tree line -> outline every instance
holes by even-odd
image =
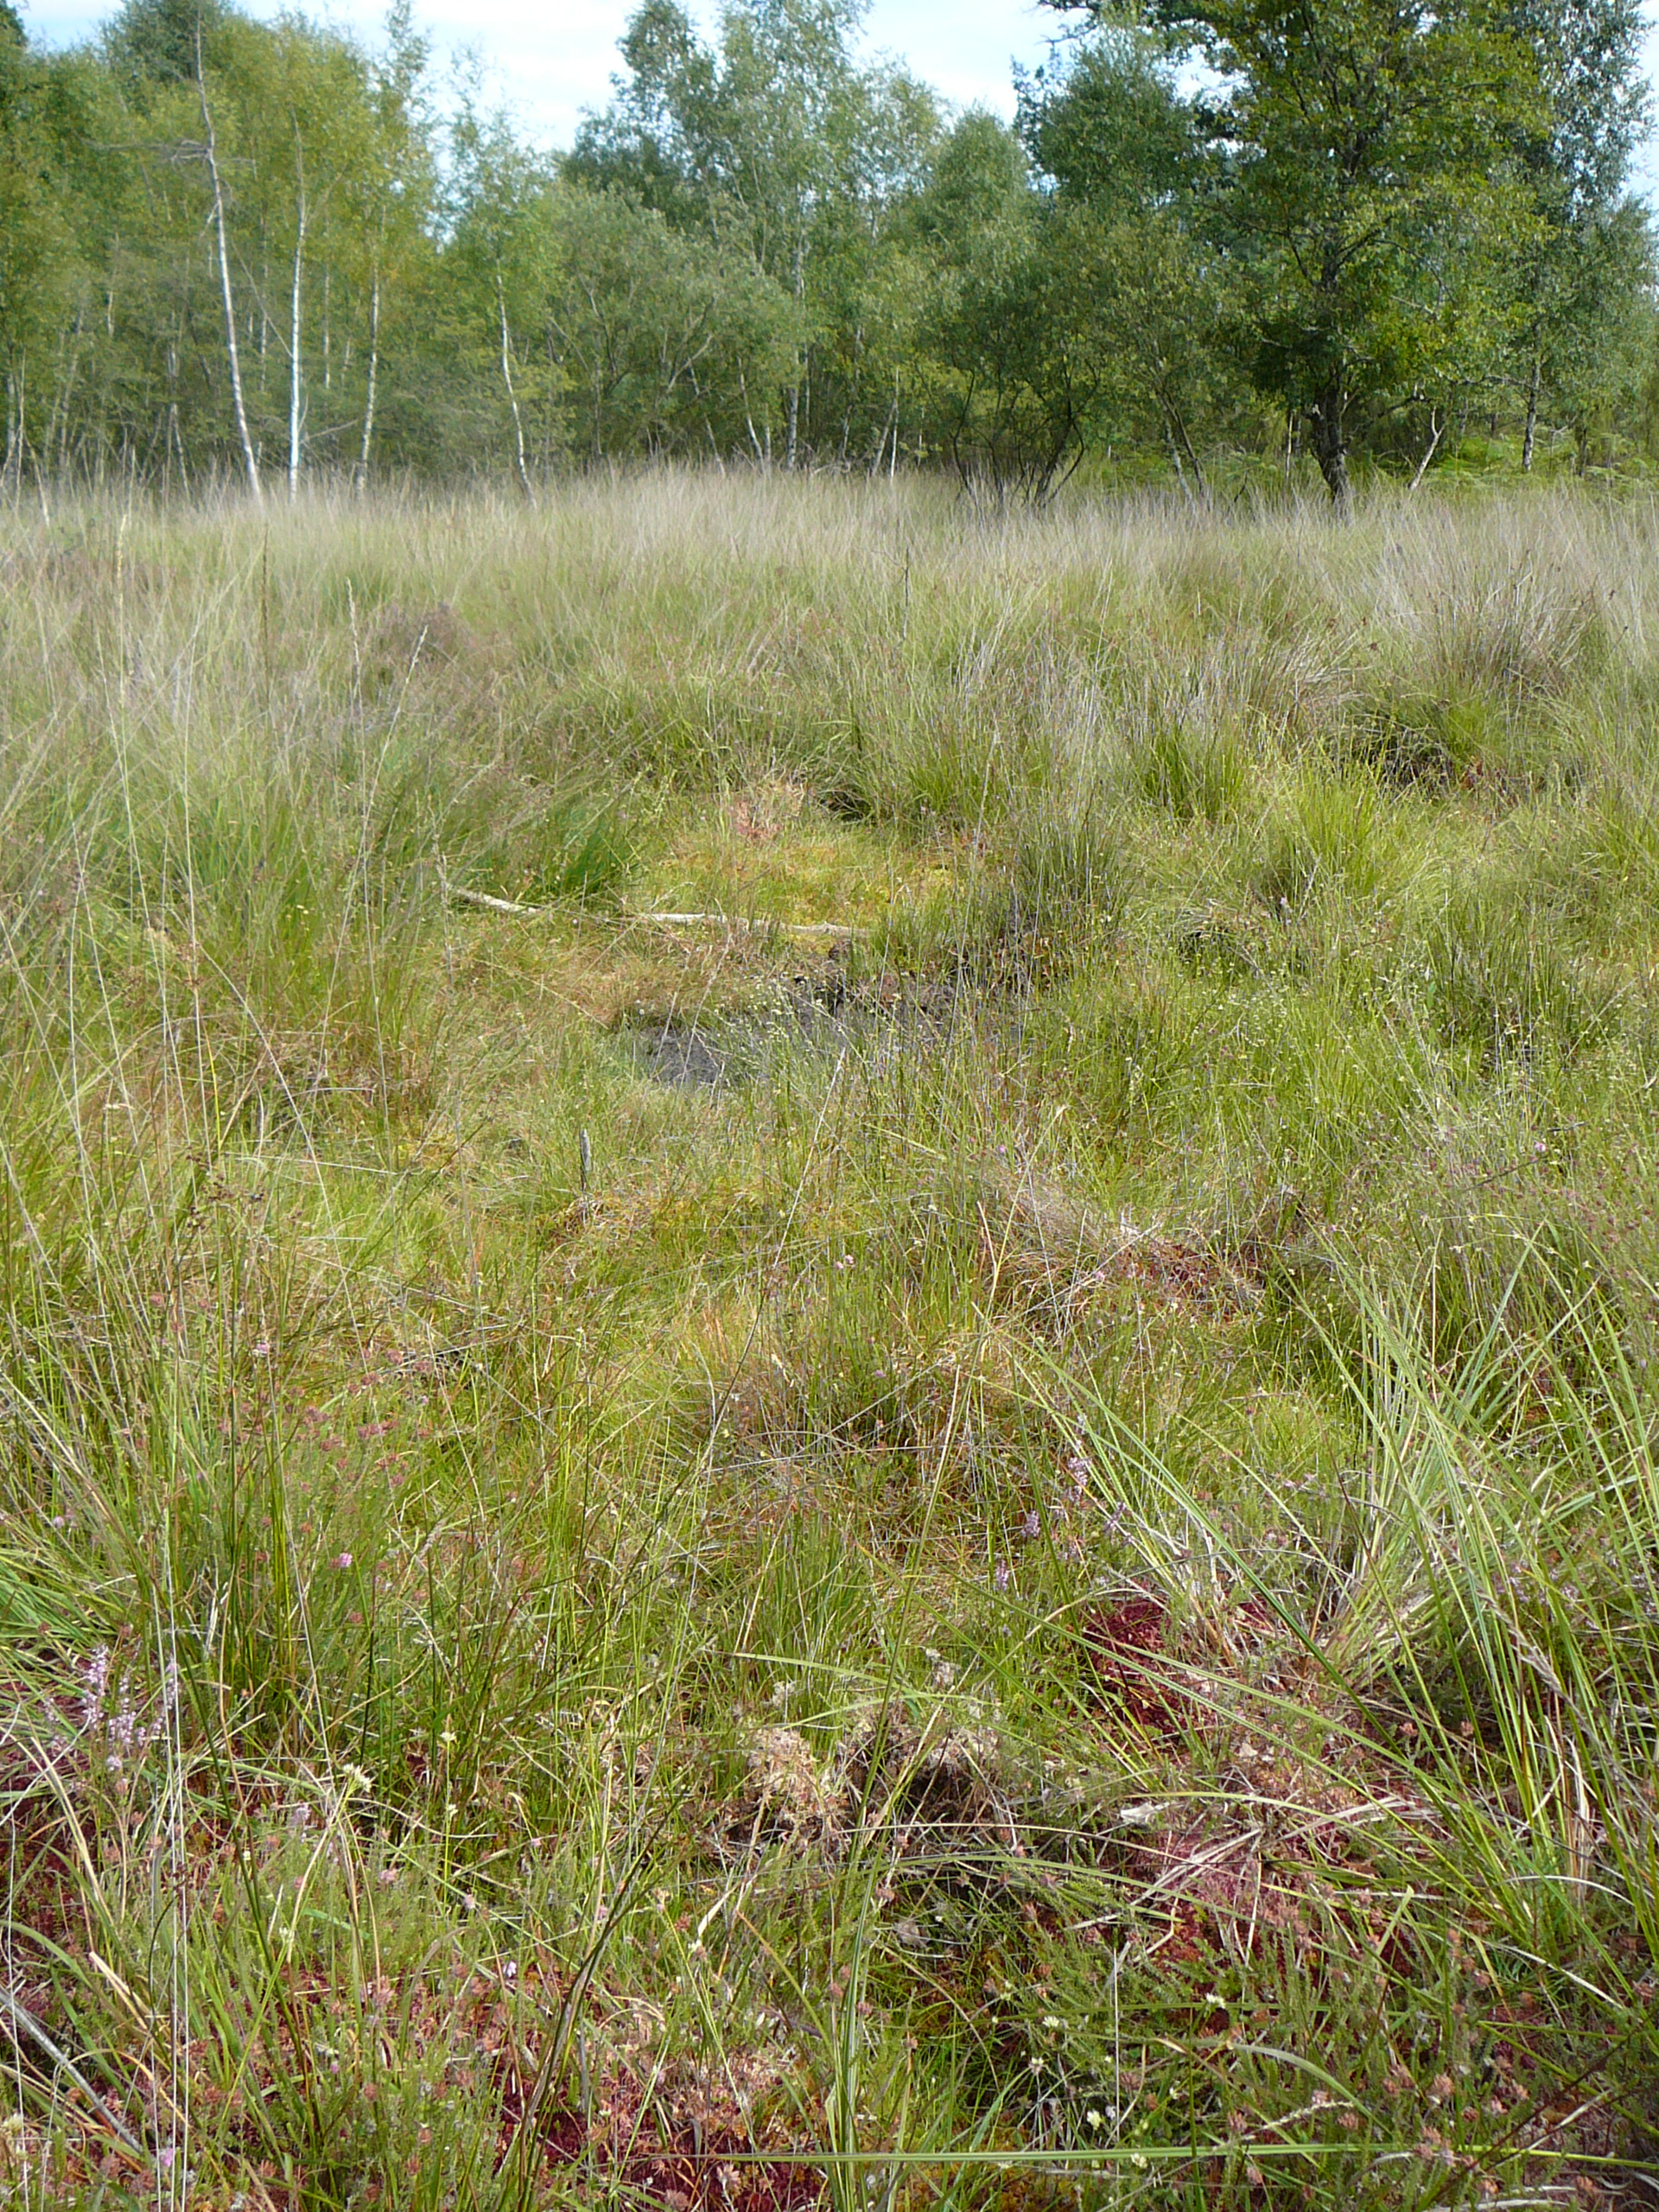
[[[441,98],[428,46],[402,0],[372,46],[294,14],[263,25],[222,0],[130,0],[95,38],[67,52],[41,51],[0,0],[0,356],[5,383],[3,484],[118,476],[186,490],[234,475],[257,498],[296,493],[307,480],[511,473],[530,499],[555,471],[654,455],[883,474],[938,466],[984,497],[1041,499],[1079,465],[1165,474],[1200,500],[1226,468],[1316,469],[1341,509],[1362,467],[1415,480],[1484,437],[1529,469],[1546,446],[1580,469],[1646,458],[1656,404],[1655,240],[1630,169],[1648,124],[1636,0],[1147,0],[1138,12],[1059,0],[1050,62],[1018,82],[1015,120],[950,112],[904,66],[861,53],[860,0],[731,0],[707,39],[676,0],[642,0],[622,40],[613,99],[560,153],[538,149],[467,80]]]

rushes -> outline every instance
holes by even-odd
[[[1650,534],[1642,516],[1562,498],[1457,509],[1381,500],[1348,532],[1296,510],[1221,521],[1118,505],[984,524],[934,493],[656,475],[572,487],[535,516],[482,499],[10,519],[0,663],[10,730],[0,798],[0,1784],[8,1810],[9,2190],[29,2204],[118,2188],[299,2204],[996,2202],[1075,2185],[1091,2203],[1399,2205],[1630,2191],[1655,2156],[1655,1519]],[[632,911],[851,925],[854,938],[633,927]],[[636,1045],[716,1022],[709,1082],[672,1087]],[[445,899],[446,880],[538,909],[532,919]]]

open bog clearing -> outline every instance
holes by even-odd
[[[1659,2170],[1659,523],[1645,499],[1380,498],[1346,531],[1314,511],[1231,518],[1104,505],[995,522],[938,492],[648,475],[545,497],[196,511],[92,505],[0,520],[0,1786],[6,1808],[0,2203],[183,2207],[1249,2207],[1650,2203]]]

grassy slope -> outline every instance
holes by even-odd
[[[925,2202],[1387,2206],[1640,2196],[1657,2137],[1654,1092],[1659,1079],[1659,550],[1650,518],[1567,499],[1210,523],[1110,509],[988,528],[934,497],[681,479],[571,491],[538,513],[478,504],[9,519],[0,528],[1,1751],[11,2055],[0,2202],[220,2205]],[[653,910],[853,925],[853,939],[639,919]],[[445,896],[445,884],[543,908],[518,918]]]

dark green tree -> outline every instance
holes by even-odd
[[[1233,257],[1242,281],[1235,342],[1257,389],[1300,419],[1338,512],[1351,505],[1350,450],[1355,441],[1413,398],[1476,375],[1508,308],[1504,269],[1522,212],[1506,160],[1516,118],[1531,99],[1534,73],[1528,50],[1477,0],[1349,0],[1340,10],[1294,0],[1152,0],[1150,27],[1205,64],[1211,89],[1201,104],[1201,121],[1226,180],[1216,204],[1214,237]]]
[[[1065,215],[1035,185],[1019,137],[984,111],[969,111],[948,136],[917,213],[917,227],[930,261],[931,302],[921,334],[932,365],[930,394],[936,435],[964,485],[976,495],[1039,503],[1080,461],[1110,380],[1111,364],[1097,337],[1086,260],[1065,235]]]
[[[1060,218],[1052,228],[1048,249],[1073,257],[1090,302],[1099,348],[1112,373],[1111,435],[1162,444],[1183,484],[1205,489],[1199,442],[1217,415],[1236,400],[1237,378],[1221,334],[1237,274],[1210,236],[1217,172],[1192,102],[1181,95],[1162,44],[1141,31],[1116,28],[1084,40],[1020,84],[1019,124],[1034,164],[1052,185]]]
[[[149,86],[194,83],[198,75],[198,54],[213,58],[225,13],[219,0],[127,0],[105,31],[104,48],[114,66],[137,91]]]
[[[562,378],[575,447],[595,460],[620,452],[715,455],[744,442],[760,456],[772,426],[764,411],[783,385],[799,352],[796,303],[742,249],[689,237],[623,195],[564,185],[555,189],[549,213],[558,269],[540,315],[549,352]]]

